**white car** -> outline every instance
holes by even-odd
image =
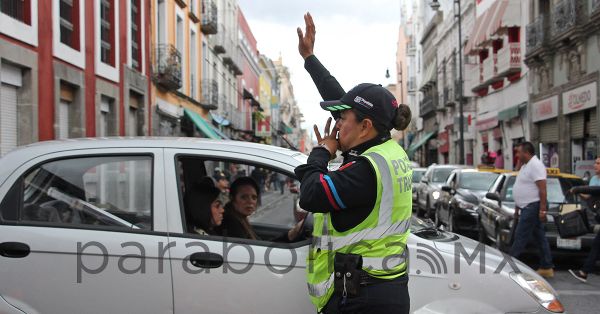
[[[209,174],[211,167],[233,163],[249,168],[256,166],[293,176],[294,168],[306,162],[307,157],[300,153],[276,147],[230,141],[215,141],[190,138],[133,138],[129,139],[84,139],[39,143],[16,150],[0,159],[0,313],[314,313],[305,282],[306,261],[310,237],[287,243],[207,236],[187,233],[182,198],[187,181]],[[563,311],[556,294],[547,282],[522,263],[512,262],[500,267],[506,259],[497,251],[451,233],[439,231],[421,220],[413,219],[409,248],[411,310],[415,313],[546,313]],[[261,238],[266,239],[288,230],[288,225],[256,224],[252,227]],[[289,216],[291,208],[280,208]]]

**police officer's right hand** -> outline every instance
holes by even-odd
[[[299,39],[299,44],[298,48],[301,56],[305,59],[312,55],[313,55],[313,51],[315,42],[316,29],[311,15],[308,13],[304,15],[305,25],[305,35],[300,27],[297,28],[297,31]]]
[[[330,159],[335,159],[336,155],[339,145],[337,139],[337,131],[338,133],[337,125],[333,125],[333,129],[330,130],[332,119],[330,116],[327,121],[324,131],[324,135],[322,138],[317,125],[314,125],[314,130],[319,146],[326,148],[329,152],[331,156]]]

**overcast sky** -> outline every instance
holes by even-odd
[[[321,129],[329,115],[320,109],[319,104],[321,98],[310,77],[303,67],[303,61],[297,50],[298,42],[296,27],[300,26],[304,29],[303,14],[308,11],[313,15],[317,29],[315,54],[337,79],[346,90],[362,82],[368,82],[386,85],[395,81],[396,48],[400,21],[400,0],[373,0],[369,1],[349,0],[314,0],[294,1],[272,0],[239,0],[240,7],[243,11],[258,42],[259,52],[273,59],[277,59],[281,53],[285,65],[290,68],[295,95],[306,120],[304,127],[312,130],[312,125],[317,123]],[[386,79],[385,74],[388,67],[392,78]]]

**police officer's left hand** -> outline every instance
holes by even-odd
[[[330,130],[332,119],[330,116],[327,121],[324,131],[324,135],[322,138],[317,125],[314,125],[314,131],[316,135],[317,139],[319,145],[326,148],[330,152],[331,160],[335,158],[339,145],[337,139],[337,134],[338,130],[336,125],[333,126],[333,129]]]

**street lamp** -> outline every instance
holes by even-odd
[[[464,108],[463,85],[463,69],[462,62],[463,64],[462,47],[462,31],[461,0],[453,0],[456,10],[454,17],[458,19],[458,44],[459,78],[458,91],[459,113],[459,153],[460,151],[459,164],[465,164],[465,152],[464,129]],[[436,0],[432,0],[430,7],[435,11],[439,10],[441,4]]]

